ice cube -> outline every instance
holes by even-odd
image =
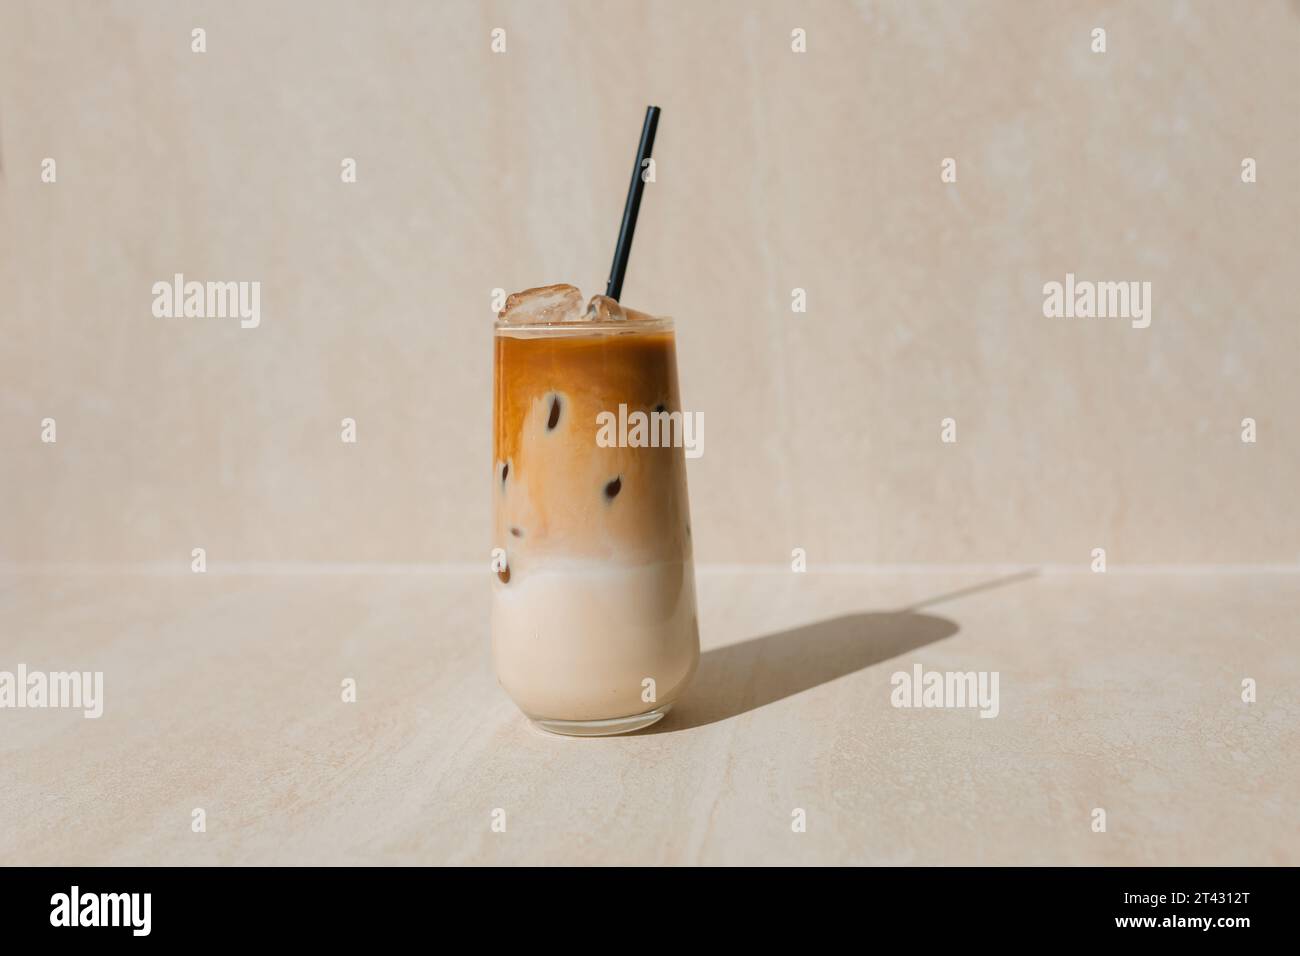
[[[598,295],[592,297],[587,307],[586,317],[588,320],[606,322],[638,321],[653,320],[653,316],[626,307],[617,301],[604,295]]]
[[[557,284],[523,291],[509,296],[498,318],[506,323],[525,324],[535,324],[580,321],[584,319],[583,296],[577,288],[566,284]]]
[[[618,301],[601,294],[597,294],[592,297],[587,306],[586,318],[591,321],[603,322],[612,321],[624,321],[626,316],[622,307]]]

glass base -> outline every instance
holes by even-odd
[[[605,736],[629,733],[645,728],[661,720],[671,709],[672,704],[667,704],[642,714],[625,717],[600,720],[576,721],[550,719],[530,718],[535,726],[553,734],[573,736]]]

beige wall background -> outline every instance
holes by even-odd
[[[16,563],[189,561],[191,547],[207,547],[210,567],[236,561],[460,562],[485,560],[489,542],[491,293],[566,280],[596,292],[605,280],[644,106],[665,110],[623,300],[678,319],[683,400],[707,419],[705,456],[689,466],[698,559],[708,562],[782,562],[803,546],[811,562],[1084,562],[1102,546],[1113,564],[1300,562],[1297,253],[1300,237],[1300,4],[1283,2],[999,3],[0,3],[0,9],[0,560]],[[154,319],[151,286],[179,271],[190,279],[262,282],[262,326],[243,331],[234,320]],[[1041,286],[1069,271],[1087,279],[1151,281],[1153,323],[1043,318]],[[940,443],[940,419],[957,419],[958,443]],[[340,442],[341,418],[357,419],[358,444]],[[958,160],[958,183],[940,183],[942,158]],[[1242,157],[1257,159],[1258,183],[1240,182]],[[207,53],[190,53],[191,28],[207,30]],[[340,182],[342,158],[357,159],[358,183]],[[808,313],[790,312],[792,288],[807,289]],[[40,442],[42,418],[57,419],[57,444]],[[39,181],[43,157],[57,160],[58,183]],[[1090,52],[1090,31],[1107,29],[1108,52]],[[1241,443],[1240,421],[1258,421],[1258,443]],[[507,53],[489,51],[492,28],[507,30]],[[807,30],[807,54],[790,52],[793,28]]]

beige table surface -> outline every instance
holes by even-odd
[[[230,575],[213,566],[207,574],[18,571],[0,575],[0,669],[103,670],[105,711],[97,721],[66,710],[0,710],[0,861],[11,864],[844,863],[1299,864],[1297,638],[1300,574],[1279,571],[1214,573],[890,572],[702,568],[699,583],[705,656],[691,696],[655,731],[625,738],[569,739],[545,735],[528,725],[493,681],[488,641],[486,572],[441,568],[263,568]],[[919,663],[927,669],[999,671],[1000,714],[981,720],[974,711],[896,709],[890,705],[890,675]],[[1258,702],[1242,702],[1241,681],[1257,681]],[[342,702],[341,681],[356,679],[358,701]],[[1107,832],[1092,832],[1093,808],[1106,810]],[[206,833],[190,828],[195,807],[206,813]],[[806,811],[806,833],[791,830],[796,808]],[[490,827],[497,808],[505,811],[505,833]]]

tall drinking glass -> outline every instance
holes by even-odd
[[[535,319],[501,319],[494,328],[494,564],[492,630],[493,658],[499,682],[525,715],[544,729],[563,734],[600,735],[633,731],[658,721],[678,699],[696,671],[699,653],[690,521],[683,444],[648,439],[682,432],[673,321],[642,316],[607,300],[613,309],[586,321],[549,321],[543,309]],[[636,432],[639,411],[652,430]]]

